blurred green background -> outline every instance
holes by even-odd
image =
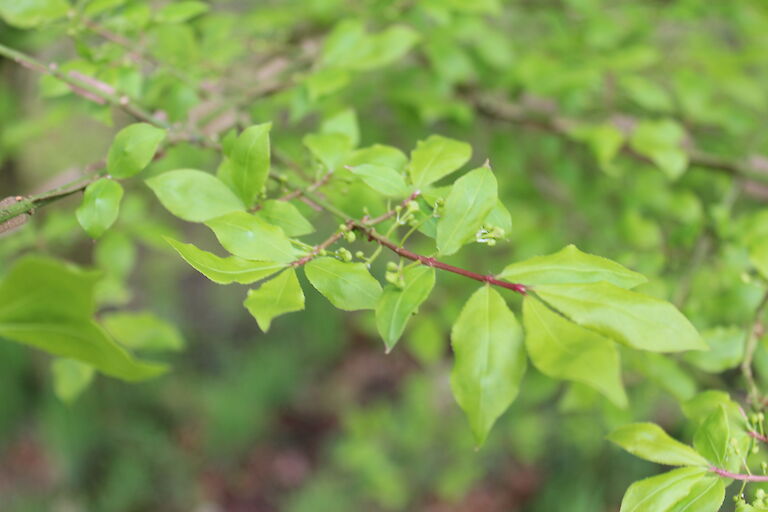
[[[0,23],[0,43],[23,49],[46,62],[97,62],[99,78],[178,122],[205,110],[207,87],[226,98],[246,98],[237,113],[251,122],[273,121],[273,145],[309,169],[317,167],[300,138],[346,107],[356,111],[362,146],[383,142],[408,151],[431,132],[471,142],[474,166],[490,159],[513,224],[507,241],[494,248],[474,247],[451,260],[481,272],[496,272],[512,261],[557,250],[569,243],[616,260],[651,277],[644,292],[675,301],[701,330],[744,327],[762,293],[747,257],[749,240],[766,235],[764,178],[745,180],[697,164],[678,169],[679,143],[739,161],[768,152],[767,107],[768,4],[762,1],[644,0],[322,1],[212,2],[206,11],[179,24],[160,17],[136,18],[145,6],[156,14],[169,1],[72,2],[90,18],[133,41],[155,64],[136,64],[124,47],[64,20],[31,31]],[[153,355],[174,367],[165,377],[134,385],[98,376],[71,404],[56,396],[49,356],[0,339],[0,509],[4,511],[242,511],[335,512],[356,511],[591,512],[616,510],[628,483],[659,470],[606,443],[606,432],[627,421],[656,421],[680,435],[680,402],[707,388],[738,389],[733,365],[623,351],[631,410],[619,410],[585,387],[550,380],[529,367],[518,398],[478,451],[465,420],[450,394],[450,324],[475,286],[453,276],[438,275],[437,291],[413,320],[397,350],[386,356],[369,313],[340,313],[306,285],[307,311],[279,318],[265,335],[241,305],[247,286],[217,286],[186,266],[160,238],[166,233],[210,248],[213,238],[203,229],[178,222],[159,206],[140,178],[126,182],[126,198],[116,227],[95,243],[82,232],[74,215],[79,196],[40,210],[20,229],[0,236],[0,274],[22,253],[41,252],[104,271],[97,290],[101,311],[151,311],[174,326],[186,343],[183,351]],[[82,168],[104,157],[115,131],[132,120],[117,110],[93,104],[5,58],[0,61],[0,197],[46,191],[76,177]],[[317,72],[317,49],[338,23],[351,18],[375,32],[395,23],[411,26],[420,36],[410,53],[380,68],[330,78]],[[650,124],[650,146],[664,155],[650,161],[612,153],[599,129],[607,123]],[[140,177],[184,166],[214,171],[218,162],[214,152],[183,144],[173,148]],[[264,82],[259,72],[276,52],[290,67],[280,88],[256,100],[243,93]],[[348,202],[350,212],[380,200],[369,191],[330,187],[327,193]],[[511,104],[524,107],[519,123],[500,120],[487,113]],[[545,127],[554,120],[580,120],[585,128],[566,135]],[[333,220],[317,217],[315,243],[336,228]],[[768,367],[768,353],[761,345],[757,369]],[[429,245],[414,236],[413,249]]]

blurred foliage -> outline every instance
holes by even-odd
[[[220,2],[124,0],[0,0],[0,43],[23,51],[159,115],[190,141],[175,141],[136,178],[120,182],[125,192],[115,224],[94,242],[78,224],[79,195],[37,209],[22,227],[0,234],[0,275],[27,253],[48,255],[102,271],[93,289],[97,319],[141,360],[161,361],[172,369],[157,379],[134,384],[91,375],[68,359],[56,359],[5,340],[0,341],[0,509],[15,512],[59,510],[440,511],[616,511],[628,484],[659,470],[606,443],[607,432],[632,421],[655,421],[679,438],[692,440],[695,429],[682,418],[703,390],[722,389],[743,403],[749,387],[738,370],[747,340],[756,336],[754,359],[760,389],[768,383],[768,346],[761,330],[768,264],[768,181],[767,90],[768,6],[761,0],[721,3],[698,0],[413,0]],[[649,277],[641,292],[675,303],[701,332],[712,350],[670,357],[619,347],[630,408],[620,409],[583,384],[556,381],[529,367],[514,401],[480,450],[451,394],[449,329],[476,286],[453,274],[439,274],[437,290],[411,321],[397,350],[386,356],[372,315],[337,311],[303,280],[307,311],[275,320],[265,334],[242,307],[246,286],[218,287],[183,264],[163,236],[215,248],[210,232],[169,216],[143,181],[172,169],[206,169],[228,180],[217,153],[192,140],[198,130],[229,148],[236,129],[271,121],[273,162],[281,172],[303,169],[309,181],[338,166],[322,193],[351,216],[386,212],[388,199],[341,167],[349,149],[338,140],[395,146],[405,153],[434,133],[471,143],[473,168],[490,159],[511,224],[496,247],[477,245],[450,257],[451,263],[485,273],[501,271],[508,264],[575,244],[586,252],[604,255]],[[136,119],[117,105],[89,100],[89,93],[3,58],[0,62],[0,197],[43,193],[83,177],[83,170],[106,157],[115,133]],[[299,201],[296,206],[319,230],[306,239],[318,244],[337,224]],[[408,246],[427,254],[434,248],[427,236],[414,235]],[[102,215],[82,225],[100,235]],[[761,488],[751,484],[746,495],[754,500]],[[360,239],[350,250],[373,250]]]

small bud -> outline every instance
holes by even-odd
[[[354,242],[356,240],[356,236],[354,232],[350,230],[351,231],[347,231],[344,235],[345,240],[350,243]]]
[[[766,493],[765,492],[762,488],[758,488],[755,494],[757,499],[763,499],[766,497]]]
[[[345,233],[349,231],[350,229],[348,225],[346,224],[340,224],[338,228],[340,232]]]
[[[441,197],[440,197],[435,200],[435,207],[440,207],[444,205],[444,199]]]
[[[347,262],[351,262],[352,260],[352,255],[350,251],[345,248],[340,248],[337,252],[337,254],[342,261]]]
[[[396,272],[386,272],[385,275],[385,280],[390,283],[394,285],[397,285],[398,281],[398,273]]]
[[[494,247],[496,244],[496,240],[494,239],[490,239],[486,242],[489,247]]]
[[[355,254],[355,257],[359,259],[365,259],[365,255],[362,250],[357,250]]]
[[[328,251],[324,249],[322,249],[319,253],[320,256],[326,256],[328,255]]]
[[[397,271],[399,267],[397,263],[391,261],[387,263],[386,267],[387,271],[394,272],[396,272]]]

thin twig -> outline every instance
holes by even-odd
[[[764,332],[764,328],[762,318],[768,306],[768,291],[766,291],[756,309],[750,326],[747,343],[745,349],[744,357],[741,364],[741,370],[747,382],[749,402],[754,406],[760,402],[758,387],[753,374],[752,365],[755,352],[757,348],[758,342]]]

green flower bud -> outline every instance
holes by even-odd
[[[394,272],[396,272],[399,268],[398,264],[394,262],[391,261],[387,263],[386,267],[387,271]]]
[[[346,231],[344,235],[345,240],[350,243],[354,242],[356,240],[356,236],[354,232],[352,231]]]

